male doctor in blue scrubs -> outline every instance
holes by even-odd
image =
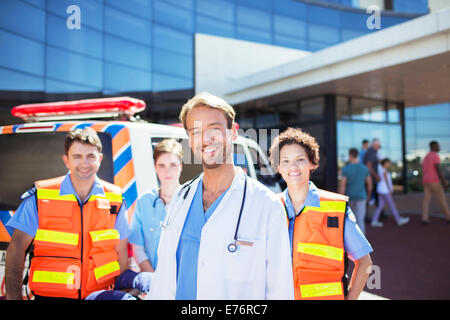
[[[258,181],[247,176],[240,167],[233,166],[233,143],[237,137],[237,131],[234,124],[235,113],[232,107],[222,99],[208,93],[201,93],[188,101],[181,110],[180,118],[188,134],[191,148],[195,156],[203,164],[203,174],[177,189],[167,209],[167,215],[162,231],[158,252],[159,262],[150,286],[149,299],[178,299],[183,300],[208,299],[293,299],[293,286],[289,239],[283,207],[276,195]]]

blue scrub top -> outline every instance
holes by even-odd
[[[373,250],[370,244],[356,223],[356,219],[350,218],[355,216],[348,205],[345,218],[344,239],[344,248],[348,255],[353,260],[357,260],[372,252]],[[291,254],[292,256],[294,225],[294,216],[299,215],[305,206],[320,207],[320,198],[318,193],[318,189],[311,180],[309,183],[309,190],[303,206],[296,215],[294,212],[294,208],[288,193],[288,188],[283,192],[283,196],[286,207],[289,220],[289,234],[291,250]]]
[[[14,233],[14,229],[18,229],[26,233],[32,237],[34,237],[38,228],[38,213],[36,199],[36,194],[32,190],[28,191],[29,195],[22,202],[14,214],[5,226],[10,233]],[[120,235],[120,239],[125,239],[129,237],[130,233],[130,229],[127,216],[125,199],[116,218],[115,229],[117,229]],[[60,195],[66,195],[71,194],[75,195],[79,204],[81,205],[81,201],[75,191],[70,178],[70,173],[68,173],[61,184],[60,191]],[[97,177],[96,178],[94,184],[90,193],[85,202],[85,204],[92,195],[105,196],[103,187]]]
[[[176,300],[195,300],[197,296],[197,282],[198,260],[202,228],[213,213],[228,190],[222,193],[206,211],[203,210],[203,188],[202,184],[203,180],[202,178],[199,183],[195,194],[191,203],[183,228],[178,245],[176,254],[177,268],[177,279]]]
[[[144,194],[138,199],[131,223],[131,234],[129,238],[129,242],[138,245],[143,246],[146,254],[153,268],[156,269],[158,260],[157,253],[160,237],[163,222],[166,216],[165,205],[163,201],[159,196],[159,190],[155,189],[150,192]]]

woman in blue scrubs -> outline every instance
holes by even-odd
[[[158,259],[157,252],[162,225],[166,215],[165,207],[170,201],[176,189],[179,185],[179,180],[182,169],[182,146],[173,139],[165,139],[158,143],[153,152],[156,173],[160,184],[159,188],[150,191],[141,196],[138,200],[132,220],[131,225],[132,231],[128,241],[133,244],[133,249],[135,260],[139,267],[141,272],[153,272],[156,268]]]
[[[292,253],[294,234],[294,224],[296,221],[296,217],[300,215],[305,207],[321,207],[320,203],[319,190],[310,179],[310,175],[319,165],[319,146],[314,137],[313,137],[299,129],[289,128],[276,137],[270,149],[271,162],[275,170],[280,173],[287,184],[287,188],[281,195],[284,202],[289,223],[289,232],[291,251]],[[371,246],[356,223],[356,220],[349,206],[347,206],[345,221],[343,245],[347,255],[355,264],[355,266],[346,299],[349,300],[357,299],[364,287],[369,274],[372,263],[369,254],[373,251]]]

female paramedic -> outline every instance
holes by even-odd
[[[353,300],[358,298],[370,273],[372,263],[369,253],[373,251],[370,245],[358,227],[353,213],[347,204],[348,200],[346,196],[318,189],[310,179],[310,175],[319,166],[319,146],[314,137],[298,129],[289,128],[274,139],[270,151],[270,160],[275,169],[287,183],[287,188],[279,196],[285,206],[287,216],[292,257],[294,282],[295,300],[312,299],[316,300],[343,299]],[[349,287],[346,273],[348,258],[355,262],[355,266]]]
[[[134,255],[141,272],[153,272],[156,268],[158,259],[157,252],[162,225],[166,215],[165,207],[170,201],[176,189],[179,185],[179,180],[182,169],[182,146],[173,139],[165,139],[158,143],[153,152],[155,168],[160,185],[160,189],[155,189],[142,195],[138,200],[131,224],[132,231],[128,241],[133,244]]]

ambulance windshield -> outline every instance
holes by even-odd
[[[64,153],[64,140],[67,132],[35,132],[31,133],[9,134],[0,135],[0,210],[16,210],[21,201],[20,196],[32,186],[34,181],[44,179],[65,175],[68,171],[63,162],[62,157]],[[102,179],[113,183],[113,165],[111,136],[106,133],[98,133],[103,145],[103,160],[97,176]]]

